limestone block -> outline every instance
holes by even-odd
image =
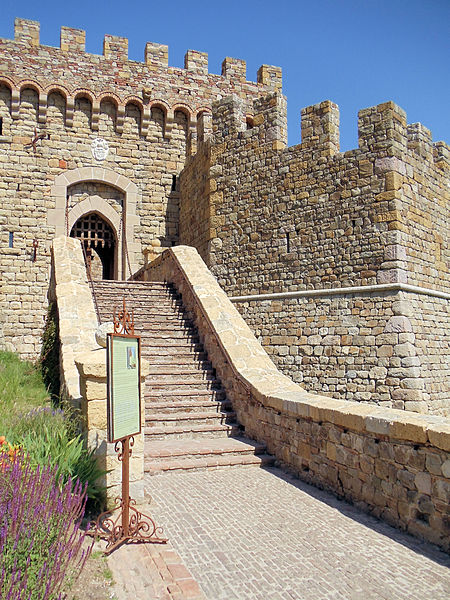
[[[429,425],[427,429],[427,433],[428,439],[432,445],[437,447],[450,453],[450,423],[434,423]]]
[[[87,406],[86,425],[89,430],[95,429],[100,430],[107,430],[107,413],[106,398],[102,400],[92,400],[88,401]]]
[[[410,413],[404,413],[404,416],[398,417],[392,421],[389,430],[390,436],[397,439],[403,439],[421,443],[427,443],[427,422]]]

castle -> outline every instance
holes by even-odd
[[[125,280],[167,247],[183,244],[195,247],[279,368],[306,389],[339,398],[446,416],[450,414],[450,329],[449,325],[450,271],[448,188],[449,148],[444,142],[432,143],[430,132],[419,123],[408,125],[404,111],[391,102],[359,111],[359,148],[340,154],[338,106],[328,101],[302,109],[302,144],[287,148],[286,106],[281,91],[281,69],[263,64],[255,82],[247,81],[245,61],[226,57],[220,75],[209,74],[207,54],[188,50],[184,69],[169,67],[167,46],[148,42],[144,63],[128,60],[126,39],[105,35],[102,57],[86,53],[84,31],[62,27],[60,49],[40,45],[38,22],[16,19],[14,40],[0,39],[0,255],[2,286],[0,293],[0,344],[28,358],[37,358],[47,304],[52,239],[63,234],[81,239],[94,277]]]

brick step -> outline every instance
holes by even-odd
[[[190,321],[189,323],[184,316],[176,316],[171,308],[166,314],[161,310],[157,313],[155,313],[152,318],[149,311],[145,316],[147,320],[144,322],[142,318],[135,315],[135,329],[144,330],[148,328],[157,327],[167,328],[172,326],[177,327],[191,327]],[[114,311],[112,309],[109,311],[99,310],[100,321],[103,322],[112,320]]]
[[[167,343],[163,343],[155,339],[153,344],[150,338],[144,338],[144,343],[146,346],[147,353],[153,355],[161,353],[162,355],[166,355],[170,353],[174,355],[185,354],[204,354],[202,343],[190,343],[186,341],[184,343],[176,339],[174,340],[167,340]]]
[[[225,400],[225,393],[222,388],[215,390],[205,390],[193,389],[188,387],[187,389],[182,389],[178,388],[172,389],[168,389],[164,388],[160,391],[145,389],[144,394],[145,401],[152,401],[159,402],[164,401],[168,402],[175,401],[182,401],[188,399],[205,401],[209,400],[218,402],[219,401]]]
[[[227,424],[201,425],[187,424],[183,426],[161,427],[145,427],[145,444],[152,440],[183,439],[197,439],[201,437],[210,438],[227,437],[239,435],[241,431],[240,426],[236,424]]]
[[[148,329],[153,330],[170,331],[173,327],[177,330],[185,330],[194,332],[198,332],[191,322],[185,318],[180,317],[180,318],[163,319],[160,313],[157,315],[155,314],[154,318],[141,318],[135,324],[143,331]]]
[[[192,389],[196,391],[204,391],[208,390],[213,391],[218,391],[222,389],[220,382],[215,378],[209,380],[197,378],[195,379],[189,380],[177,378],[178,379],[162,379],[158,380],[154,379],[150,379],[146,381],[146,390],[149,392],[160,391],[164,390],[168,391]]]
[[[149,328],[166,329],[173,327],[191,329],[195,332],[195,328],[189,320],[182,315],[178,315],[172,311],[164,316],[160,311],[154,314],[151,319],[146,313],[145,317],[140,318],[138,325],[141,330],[144,330]]]
[[[217,456],[205,457],[184,458],[170,459],[160,459],[156,460],[149,458],[144,458],[144,471],[151,476],[163,475],[164,473],[173,472],[198,471],[222,468],[241,467],[256,467],[270,466],[274,464],[274,457],[266,454],[258,455],[232,455],[226,454]]]
[[[170,366],[174,368],[178,366],[184,368],[197,369],[208,368],[212,367],[205,353],[197,353],[183,352],[176,353],[166,352],[165,353],[159,352],[150,352],[144,347],[142,350],[142,355],[149,362],[151,366],[155,367],[159,365],[163,367]]]
[[[107,281],[99,282],[101,281],[94,281],[94,290],[110,296],[114,294],[119,295],[125,293],[132,295],[141,296],[154,293],[166,294],[170,293],[176,295],[175,289],[167,284],[157,284],[143,282],[139,283],[134,283]]]
[[[194,340],[198,344],[199,338],[198,334],[193,332],[182,330],[178,330],[174,329],[165,331],[159,330],[150,330],[146,329],[141,331],[140,335],[142,339],[157,340],[162,343],[173,340],[175,342],[179,343],[180,341],[184,341],[189,343]]]
[[[128,311],[131,311],[143,313],[146,309],[151,308],[154,310],[159,306],[166,308],[164,309],[176,308],[178,311],[182,309],[182,302],[165,294],[163,295],[155,295],[143,297],[133,297],[125,294],[125,298]],[[96,295],[102,307],[109,310],[110,309],[116,307],[118,308],[123,305],[123,301],[124,295],[114,295],[110,297],[104,297],[101,291]]]
[[[186,399],[188,400],[165,402],[147,401],[145,405],[145,415],[150,416],[153,414],[182,412],[210,412],[214,411],[219,412],[225,412],[233,410],[232,409],[231,401],[225,400],[221,401],[195,400]]]
[[[244,465],[251,466],[260,466],[272,464],[274,460],[272,456],[265,454],[265,445],[243,438],[231,438],[199,439],[187,439],[153,440],[146,443],[145,450],[145,472],[154,475],[169,471],[188,470]]]
[[[191,385],[197,388],[204,388],[205,385],[207,389],[220,387],[220,382],[213,374],[208,375],[203,371],[199,370],[188,373],[174,373],[170,374],[160,373],[155,373],[146,377],[146,384],[149,388],[157,389],[167,385],[171,386],[178,385],[182,386]]]
[[[175,426],[186,427],[205,425],[227,424],[234,425],[235,413],[231,412],[215,412],[211,411],[205,412],[198,412],[192,411],[190,412],[176,412],[150,413],[145,419],[145,429],[147,433],[149,429],[156,428],[171,428]]]
[[[156,367],[152,364],[149,370],[148,380],[154,380],[151,378],[166,376],[170,377],[174,376],[188,378],[191,376],[197,379],[207,380],[215,378],[214,371],[208,362],[204,363],[196,369],[187,367],[182,365],[161,365]]]
[[[235,437],[219,438],[208,440],[203,438],[199,439],[194,439],[162,441],[156,440],[150,441],[144,448],[145,457],[160,458],[167,458],[203,456],[208,456],[220,454],[229,454],[233,455],[248,454],[260,454],[265,452],[266,448],[265,444],[240,436]]]
[[[149,362],[151,369],[176,369],[181,372],[185,370],[195,371],[211,370],[211,364],[206,358],[202,359],[199,359],[191,354],[182,355],[180,354],[175,357],[170,355],[144,354],[145,349],[144,347],[142,354]]]
[[[158,307],[164,308],[166,311],[175,309],[176,310],[182,310],[182,304],[180,300],[176,300],[165,295],[146,299],[144,298],[132,298],[128,296],[125,296],[125,300],[127,305],[127,309],[135,314],[145,315],[146,311],[149,310],[155,314]],[[100,302],[102,310],[111,310],[115,308],[120,309],[123,305],[123,296],[114,296],[110,298],[101,298],[101,294],[97,294],[97,302],[100,298]]]
[[[127,302],[127,309],[130,313],[132,312],[136,321],[144,318],[147,319],[157,319],[163,316],[166,317],[174,317],[179,315],[185,318],[184,313],[180,311],[180,306],[171,304],[168,302],[159,302],[154,301],[146,306],[141,306],[137,309],[135,305]],[[99,311],[100,315],[112,315],[116,309],[116,312],[122,308],[122,299],[117,299],[119,300],[109,303],[102,302],[99,306]]]

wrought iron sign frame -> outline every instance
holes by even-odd
[[[140,380],[140,366],[138,365],[139,397],[139,430],[131,435],[127,435],[118,439],[114,439],[113,430],[111,421],[112,417],[111,401],[109,397],[112,381],[108,381],[108,440],[115,444],[114,449],[122,466],[122,496],[115,499],[115,507],[102,513],[93,524],[89,534],[104,539],[107,543],[104,553],[107,555],[126,542],[157,543],[166,543],[167,539],[159,536],[163,533],[163,528],[157,526],[153,518],[135,509],[136,501],[130,498],[129,491],[129,477],[130,459],[134,442],[134,435],[141,433]],[[108,335],[124,338],[141,340],[134,333],[134,314],[128,312],[124,298],[122,310],[113,313],[114,333]],[[111,379],[112,357],[108,357],[107,377]],[[140,364],[140,345],[138,341],[138,361]]]

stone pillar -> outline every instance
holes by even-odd
[[[115,498],[121,496],[121,464],[114,449],[114,444],[107,441],[107,399],[106,376],[106,355],[104,347],[79,356],[75,361],[80,377],[81,407],[83,422],[86,431],[87,443],[90,450],[94,449],[97,460],[101,468],[107,472],[103,477],[101,483],[107,487],[107,508],[113,508]],[[130,497],[141,504],[144,500],[144,431],[139,435],[134,436],[134,444],[130,461]],[[144,428],[145,416],[145,406],[143,398],[144,380],[149,371],[148,361],[141,359],[141,423]]]

